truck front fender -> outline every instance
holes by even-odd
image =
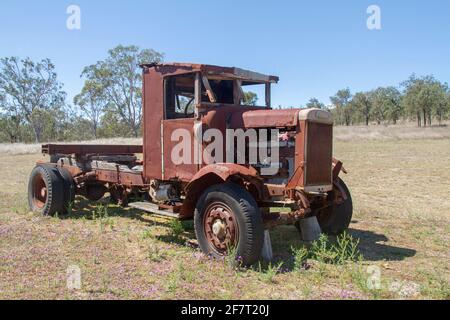
[[[189,184],[187,188],[190,188],[197,181],[208,175],[212,174],[217,176],[223,181],[227,181],[230,176],[237,175],[254,177],[258,177],[258,172],[253,167],[236,164],[228,163],[222,164],[211,164],[204,167],[198,172],[194,176]]]
[[[341,171],[345,174],[347,174],[347,172],[345,168],[343,167],[343,163],[339,160],[335,158],[333,158],[332,163],[332,169],[333,177],[333,181],[336,181],[338,178]]]
[[[242,180],[247,181],[256,186],[256,192],[260,192],[260,186],[263,186],[262,180],[260,184],[259,180],[258,173],[254,167],[228,163],[216,164],[207,165],[197,172],[186,187],[185,189],[186,199],[184,200],[183,207],[181,211],[181,218],[191,218],[194,214],[196,203],[202,192],[213,185],[229,181],[231,177],[240,177]]]

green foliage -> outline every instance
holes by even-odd
[[[342,264],[347,261],[358,261],[362,259],[362,257],[358,249],[359,239],[354,239],[351,235],[345,232],[336,238],[336,244],[332,248],[336,251],[338,259],[337,262],[338,264]]]
[[[422,126],[431,125],[433,115],[437,116],[439,123],[446,117],[450,109],[450,105],[448,97],[449,93],[448,85],[437,80],[433,76],[417,77],[413,74],[408,80],[402,83],[405,92],[401,103],[409,115],[416,118],[418,126]]]
[[[342,235],[338,236],[335,243],[330,242],[329,238],[324,233],[320,236],[319,240],[313,242],[312,246],[310,250],[310,256],[311,258],[320,262],[334,264],[342,264],[347,261],[357,261],[360,255],[358,249],[359,240],[355,240],[352,236],[345,232]]]
[[[77,115],[73,116],[69,116],[68,121],[61,124],[62,129],[59,136],[56,140],[67,141],[82,141],[89,140],[93,138],[91,124],[89,120]]]
[[[351,102],[355,112],[354,117],[354,122],[359,122],[364,121],[365,125],[369,125],[369,122],[371,118],[371,114],[373,101],[373,96],[371,92],[357,92],[354,96]]]
[[[353,107],[351,103],[350,104],[351,98],[351,93],[349,88],[345,88],[347,89],[340,90],[333,96],[329,98],[335,107],[334,111],[335,117],[337,124],[349,126],[352,122]]]
[[[74,203],[73,202],[69,202],[66,207],[66,211],[67,215],[70,215],[68,216],[72,215],[74,206]]]
[[[309,252],[307,248],[303,247],[298,248],[294,248],[292,247],[291,249],[293,254],[294,260],[294,270],[298,271],[303,269],[305,267],[307,260],[309,256]]]
[[[84,68],[82,75],[85,80],[82,90],[74,99],[75,109],[65,103],[66,94],[62,89],[62,84],[58,81],[54,66],[48,58],[37,63],[28,58],[21,60],[15,57],[0,59],[0,142],[25,142],[89,140],[99,138],[140,136],[141,132],[142,110],[142,77],[139,63],[157,63],[162,61],[163,55],[151,49],[140,49],[135,46],[123,46],[119,45],[109,51],[106,59]]]
[[[227,266],[233,269],[237,270],[241,268],[241,259],[238,254],[237,249],[237,247],[233,246],[227,248],[227,254],[224,258],[224,261]]]
[[[152,244],[149,248],[148,255],[149,260],[153,262],[160,262],[167,259],[167,257],[163,250],[160,249],[156,244]]]
[[[447,300],[450,299],[450,285],[444,274],[439,271],[435,271],[431,272],[423,270],[420,270],[420,273],[424,280],[424,285],[422,285],[420,290],[422,294],[426,296],[430,296],[434,297],[438,299],[443,299]]]
[[[132,137],[133,135],[132,130],[129,129],[131,128],[121,121],[117,113],[111,108],[106,108],[103,113],[101,119],[101,125],[98,131],[98,135],[105,138],[124,137]]]
[[[256,106],[257,105],[258,97],[256,93],[250,91],[248,92],[244,92],[244,94],[243,105],[254,106]]]
[[[390,123],[395,124],[401,119],[416,118],[419,126],[424,125],[431,125],[433,117],[441,124],[443,120],[447,119],[450,112],[450,92],[447,84],[437,80],[432,76],[417,77],[413,74],[409,79],[401,84],[403,92],[394,86],[381,87],[369,92],[358,92],[352,98],[349,89],[339,90],[336,95],[330,98],[334,106],[330,111],[332,112],[337,125],[346,125],[362,123],[367,125],[371,122],[382,124]]]
[[[54,135],[55,125],[55,115],[62,110],[64,105],[66,94],[62,89],[62,84],[57,79],[57,75],[54,66],[49,59],[45,59],[39,62],[35,62],[28,58],[20,60],[18,57],[0,58],[0,94],[2,102],[0,106],[0,112],[11,116],[20,117],[15,119],[21,123],[30,125],[33,130],[35,142],[41,142],[45,135]]]
[[[94,220],[99,221],[100,229],[103,233],[105,231],[108,226],[112,231],[114,229],[115,221],[109,216],[108,207],[107,205],[98,205],[92,212],[92,220]]]
[[[331,264],[336,264],[341,265],[348,261],[358,261],[362,259],[362,257],[358,249],[359,240],[355,240],[351,235],[345,232],[336,238],[336,241],[332,242],[328,236],[323,233],[318,240],[313,242],[310,248],[308,249],[304,247],[296,248],[292,248],[294,260],[294,270],[298,271],[304,269],[308,259],[312,259],[322,263]]]
[[[74,104],[78,106],[85,115],[90,123],[91,130],[94,138],[98,138],[98,129],[100,122],[101,117],[108,103],[105,97],[103,92],[103,88],[98,82],[91,80],[86,80],[83,88],[80,94],[76,95],[74,99]]]
[[[184,232],[185,231],[183,225],[180,220],[176,219],[174,219],[170,221],[169,226],[171,234],[175,239],[179,239],[180,237]]]
[[[5,114],[0,114],[0,127],[1,131],[0,132],[1,136],[0,137],[0,141],[7,141],[13,143],[17,143],[15,142],[21,141],[22,133],[21,127],[22,119],[19,115]]]
[[[29,58],[21,59],[14,57],[0,59],[0,142],[41,142],[90,140],[95,138],[136,137],[141,135],[142,109],[142,76],[139,63],[158,63],[163,61],[163,54],[151,49],[141,49],[136,46],[124,46],[120,45],[108,51],[106,58],[82,69],[82,76],[85,82],[81,91],[74,99],[74,107],[67,104],[63,84],[59,82],[54,66],[50,60],[33,61]],[[395,124],[401,119],[416,119],[418,126],[430,126],[435,118],[440,126],[450,116],[450,91],[448,85],[436,79],[431,75],[419,77],[413,74],[409,79],[401,83],[400,87],[380,87],[372,91],[358,92],[352,96],[349,88],[340,90],[330,98],[333,105],[330,109],[337,125],[349,125],[362,123]],[[259,101],[255,92],[246,92],[242,104],[254,106]],[[316,98],[311,98],[305,107],[325,109],[325,105]]]
[[[321,102],[316,98],[311,98],[307,104],[306,105],[307,108],[311,108],[326,109],[326,108],[325,104]]]
[[[146,49],[142,50],[136,46],[124,46],[120,45],[108,51],[108,57],[105,59],[85,68],[82,73],[86,80],[83,90],[79,97],[78,102],[83,105],[92,120],[98,121],[103,109],[108,105],[114,113],[118,115],[119,120],[127,126],[134,137],[139,136],[142,119],[142,71],[139,65],[143,64],[158,63],[163,60],[163,54],[157,52],[151,49]]]
[[[152,238],[154,238],[154,236],[151,230],[149,229],[145,229],[147,230],[144,230],[141,236],[142,239],[144,240]]]
[[[371,117],[379,124],[380,124],[388,120],[390,120],[395,124],[399,119],[402,113],[401,104],[401,95],[399,91],[394,87],[381,87],[372,92],[372,102]]]
[[[261,281],[268,283],[276,283],[275,278],[276,275],[281,272],[283,264],[283,262],[278,262],[280,263],[276,264],[269,263],[265,269],[263,269],[261,263],[259,263],[258,268],[258,276]]]

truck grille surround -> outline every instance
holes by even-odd
[[[333,129],[332,125],[322,123],[308,122],[306,126],[305,145],[305,161],[304,184],[306,190],[319,186],[329,187],[332,183],[332,161],[333,139]]]

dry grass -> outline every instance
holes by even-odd
[[[198,299],[327,299],[420,298],[449,299],[450,255],[448,248],[450,231],[450,139],[435,140],[404,140],[336,142],[335,155],[343,160],[350,173],[344,177],[351,189],[354,200],[355,212],[350,233],[360,240],[360,250],[365,260],[341,265],[333,265],[309,261],[311,268],[304,270],[293,270],[292,246],[299,247],[303,246],[294,227],[281,227],[271,233],[276,259],[274,265],[283,262],[281,273],[273,267],[237,271],[220,261],[213,261],[203,256],[192,244],[195,238],[191,222],[183,223],[185,232],[177,238],[169,220],[161,219],[133,210],[123,210],[113,206],[109,207],[108,216],[93,215],[99,208],[80,199],[70,217],[44,218],[28,212],[25,196],[28,175],[39,155],[0,155],[2,182],[0,189],[0,299],[158,299],[162,298],[177,299],[189,298]],[[71,265],[78,265],[82,272],[82,288],[76,292],[66,289],[66,268]],[[379,267],[381,272],[381,288],[371,291],[367,286],[369,266]]]
[[[384,126],[386,125],[374,126],[352,126],[348,127],[342,126],[335,127],[334,135],[337,141],[362,141],[360,140],[368,141],[379,140],[383,141],[390,140],[412,140],[435,139],[450,139],[450,126],[443,126],[439,127],[437,126],[420,128],[411,123],[404,123],[406,124]]]

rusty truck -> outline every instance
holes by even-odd
[[[47,216],[65,212],[76,196],[82,196],[92,201],[98,201],[107,195],[114,204],[132,207],[157,215],[184,220],[193,220],[197,240],[200,248],[206,255],[221,258],[233,247],[246,266],[259,260],[263,245],[265,230],[281,225],[299,226],[301,219],[316,217],[323,233],[338,234],[347,229],[352,217],[352,199],[348,188],[340,176],[345,170],[341,161],[333,158],[333,120],[330,112],[319,109],[273,109],[271,105],[271,88],[280,78],[232,67],[222,67],[202,64],[164,63],[142,65],[143,77],[143,145],[92,145],[48,144],[42,146],[42,154],[50,156],[50,161],[37,163],[29,178],[28,197],[31,210]],[[211,129],[221,132],[232,129],[250,130],[273,129],[279,132],[277,172],[266,177],[262,172],[264,158],[252,163],[220,162],[174,163],[170,156],[177,141],[173,140],[172,132],[180,128],[188,131],[193,141],[206,130]],[[258,86],[265,98],[251,105],[244,103],[245,89]],[[207,142],[202,142],[204,148]]]

